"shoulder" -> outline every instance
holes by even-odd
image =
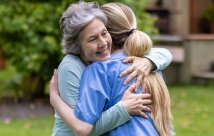
[[[71,54],[67,55],[63,58],[63,59],[58,68],[58,74],[59,78],[61,77],[72,76],[70,75],[74,76],[73,75],[79,78],[81,77],[81,75],[84,70],[86,66],[85,65],[81,60],[81,59],[74,55],[69,55]]]
[[[69,54],[65,56],[60,64],[58,68],[59,71],[82,71],[84,70],[86,66],[85,65],[80,58],[74,55]]]

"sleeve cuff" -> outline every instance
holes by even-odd
[[[124,119],[125,120],[129,120],[133,117],[130,116],[122,103],[122,101],[119,101],[115,106],[119,107],[118,108],[118,111]]]
[[[157,58],[147,55],[145,55],[144,58],[146,58],[150,60],[155,66],[156,67],[153,69],[151,70],[155,72],[160,69],[161,64],[155,59]]]

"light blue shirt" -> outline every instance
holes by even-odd
[[[75,116],[81,120],[90,124],[94,124],[101,115],[103,110],[105,111],[120,101],[122,97],[124,92],[134,81],[130,82],[128,86],[124,86],[123,83],[127,77],[120,78],[119,75],[122,71],[126,69],[130,64],[125,64],[121,62],[127,55],[123,51],[119,51],[119,52],[112,54],[111,60],[95,62],[86,68],[83,75],[81,79],[80,94],[80,98],[78,102],[78,106],[74,110]],[[133,116],[130,120],[124,124],[104,134],[110,136],[159,136],[156,130],[153,122],[151,118],[145,119],[139,116]],[[142,93],[142,88],[139,88],[137,93]]]

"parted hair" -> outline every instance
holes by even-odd
[[[113,47],[119,48],[123,48],[129,56],[131,52],[135,52],[135,56],[144,56],[149,51],[152,46],[152,41],[147,34],[143,32],[136,29],[137,27],[137,21],[134,12],[127,6],[123,4],[119,3],[107,3],[109,4],[104,4],[101,8],[106,15],[108,20],[107,24],[106,26],[108,30],[112,37]],[[143,52],[141,51],[143,48]]]
[[[107,21],[107,19],[105,15],[99,7],[100,6],[96,3],[92,2],[84,2],[80,1],[80,2],[70,5],[67,9],[62,15],[60,21],[60,28],[62,35],[62,44],[61,42],[62,48],[62,53],[65,54],[79,54],[81,49],[81,39],[80,34],[81,32],[84,28],[86,26],[96,18],[100,19],[105,25]]]
[[[136,56],[141,57],[148,53],[153,46],[152,41],[148,35],[142,31],[136,30],[137,26],[137,23],[134,12],[127,6],[123,4],[119,3],[110,3],[102,5],[101,8],[106,15],[108,20],[107,24],[107,28],[112,37],[113,41],[113,46],[116,46],[118,48],[123,48],[126,53],[130,56]],[[145,88],[145,92],[150,93],[152,98],[153,103],[151,107],[151,118],[153,119],[156,129],[161,136],[170,136],[174,135],[173,131],[172,120],[172,116],[170,106],[170,96],[166,85],[162,77],[156,72],[152,72],[143,80],[145,80],[143,84]]]

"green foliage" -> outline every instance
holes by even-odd
[[[50,78],[53,72],[53,69],[57,67],[60,62],[62,58],[60,43],[61,37],[59,27],[59,20],[63,12],[68,6],[70,4],[78,1],[70,0],[0,0],[0,14],[1,18],[0,25],[0,47],[5,52],[7,61],[15,68],[16,73],[11,78],[7,80],[6,86],[15,88],[16,92],[11,93],[10,95],[18,95],[14,97],[28,97],[33,95],[36,96],[40,92],[44,92],[45,83],[49,83]],[[145,0],[140,0],[137,2],[132,2],[132,0],[120,0],[116,2],[120,2],[127,4],[134,10],[138,19],[139,29],[151,34],[157,31],[153,28],[154,19],[150,16],[143,10],[146,4]],[[100,3],[101,4],[108,2],[115,2],[110,0],[101,0]]]
[[[3,45],[2,47],[10,61],[15,65],[18,71],[24,74],[35,73],[47,80],[49,75],[51,75],[47,73],[54,67],[56,67],[59,61],[60,52],[60,47],[59,43],[60,38],[58,26],[58,22],[61,12],[57,12],[57,6],[53,4],[45,3],[30,3],[23,0],[19,2],[11,2],[4,3],[0,5],[0,17],[1,15],[0,32],[1,36],[0,40],[0,44]]]
[[[214,4],[213,4],[209,5],[209,6],[204,12],[202,16],[202,17],[204,20],[209,22],[210,23],[214,23]]]
[[[9,1],[1,1],[0,6],[0,14],[1,18],[0,25],[0,44],[6,55],[7,61],[14,66],[19,76],[21,81],[17,82],[16,81],[17,85],[12,86],[18,91],[21,97],[32,95],[37,91],[42,92],[44,88],[35,88],[40,85],[44,86],[44,83],[49,81],[51,76],[53,72],[53,69],[57,67],[62,57],[60,43],[61,38],[59,28],[59,20],[63,11],[67,6],[69,2],[67,1],[46,1],[20,0],[16,1],[11,0]],[[33,85],[32,81],[36,81],[31,78],[35,78],[40,80],[38,84]],[[13,82],[16,79],[14,75],[10,81],[11,85],[7,87],[11,87]]]
[[[2,98],[12,98],[15,102],[19,96],[20,98],[20,91],[17,91],[18,87],[19,89],[18,85],[19,87],[21,83],[21,78],[20,74],[16,72],[15,68],[11,66],[9,66],[5,69],[0,71],[0,84],[1,82],[0,91],[0,103],[2,102]]]
[[[148,14],[145,10],[146,5],[148,2],[148,0],[139,0],[135,2],[136,1],[130,0],[116,0],[118,1],[112,0],[101,0],[99,1],[102,5],[103,4],[110,2],[120,2],[129,6],[134,12],[137,18],[138,24],[138,29],[143,31],[150,35],[157,34],[158,32],[158,31],[154,26],[154,24],[156,20],[156,18]]]

